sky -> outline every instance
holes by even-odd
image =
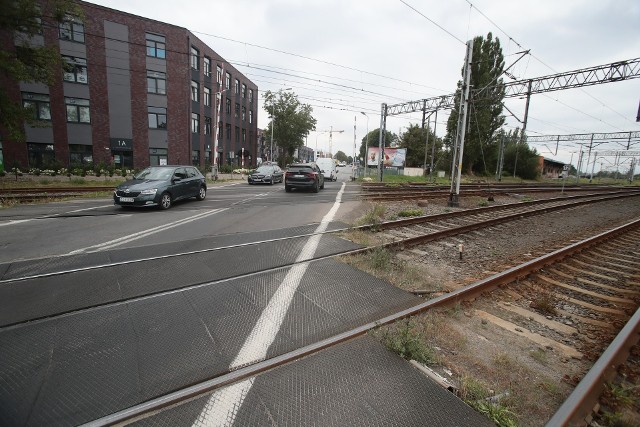
[[[256,84],[259,90],[258,128],[266,128],[270,115],[262,108],[264,92],[290,88],[302,103],[311,105],[318,129],[309,134],[306,145],[314,149],[340,151],[352,156],[367,132],[380,127],[381,103],[392,105],[454,93],[464,61],[466,41],[490,32],[500,40],[508,71],[518,80],[548,76],[640,57],[640,2],[636,0],[475,0],[260,0],[195,0],[142,2],[126,0],[92,0],[97,4],[187,28]],[[640,78],[532,95],[527,126],[528,136],[583,134],[640,131],[640,123],[635,121],[640,104]],[[531,144],[542,156],[577,166],[580,144],[566,141],[556,148],[555,142]],[[507,131],[522,126],[526,100],[513,97],[504,102],[515,117],[505,110]],[[399,135],[411,124],[421,124],[421,112],[387,117],[387,130]],[[435,131],[440,138],[445,135],[448,112],[439,112]],[[593,150],[625,150],[626,142],[610,142],[596,146]],[[598,158],[596,169],[616,167],[614,158]],[[640,151],[640,141],[632,148]]]

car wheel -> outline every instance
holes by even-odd
[[[206,188],[203,186],[201,186],[198,193],[196,197],[197,200],[200,201],[204,200],[206,196]]]
[[[319,191],[319,183],[320,182],[316,181],[314,187],[313,186],[313,191],[314,193],[318,193]]]
[[[160,205],[159,203],[159,205],[160,209],[165,210],[170,208],[172,204],[171,195],[166,192],[161,195]]]
[[[285,186],[285,191],[287,192],[291,192],[291,187],[286,185]]]
[[[322,184],[320,187],[320,189],[324,189],[324,180]]]
[[[272,178],[269,183],[269,185],[273,185],[274,183],[274,179]]]

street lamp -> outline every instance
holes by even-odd
[[[272,121],[271,128],[272,126],[271,133],[270,154],[270,160],[272,163],[273,159],[273,141],[274,137],[275,117],[275,104],[272,104]],[[281,89],[279,92],[284,90],[285,91],[291,90],[293,88],[287,88],[285,89]]]
[[[367,159],[368,154],[368,150],[369,132],[369,126],[368,128],[369,119],[368,115],[364,112],[359,112],[366,117],[367,121],[367,133],[365,146],[364,161],[364,171],[366,176],[367,174],[368,166],[367,161],[368,163],[368,157]]]

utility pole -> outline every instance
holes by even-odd
[[[451,185],[448,206],[453,207],[459,206],[459,200],[460,182],[462,165],[466,127],[469,104],[470,79],[471,75],[472,49],[473,41],[467,41],[467,48],[465,66],[463,74],[463,85],[461,89],[461,93],[457,131],[451,174]]]
[[[386,128],[387,107],[387,103],[381,103],[381,119],[379,139],[379,148],[378,171],[378,178],[379,182],[383,182],[383,170],[384,162],[383,164],[384,156],[384,146],[385,142],[384,140]]]
[[[431,154],[430,175],[430,182],[433,182],[434,156],[435,156],[435,146],[437,139],[436,133],[437,125],[437,120],[438,110],[437,107],[435,111],[434,122],[434,140],[432,146]]]
[[[499,148],[498,163],[496,173],[496,178],[498,182],[501,182],[501,178],[502,174],[504,158],[504,152],[505,136],[504,131],[501,136],[501,140]]]
[[[529,80],[528,83],[527,96],[526,100],[524,118],[523,122],[523,126],[521,134],[520,141],[516,143],[516,153],[514,165],[514,173],[513,177],[516,178],[516,172],[518,156],[518,152],[519,144],[525,141],[526,135],[525,135],[528,118],[528,114],[531,94],[532,80]]]

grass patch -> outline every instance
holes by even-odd
[[[386,249],[381,247],[377,247],[371,251],[370,256],[370,264],[373,269],[379,271],[384,271],[389,269],[391,264],[391,253]]]
[[[547,352],[543,349],[542,348],[538,348],[536,350],[532,350],[529,354],[533,360],[534,359],[537,362],[542,365],[547,365],[548,361],[548,356]]]
[[[363,217],[356,221],[356,225],[376,225],[380,223],[384,218],[386,211],[386,207],[380,204],[375,204]]]
[[[411,319],[404,319],[391,326],[383,329],[381,333],[380,340],[387,348],[407,360],[415,360],[426,365],[435,363],[435,351],[427,342],[420,324]]]
[[[419,209],[408,209],[406,210],[400,211],[397,215],[397,216],[402,217],[415,217],[424,215],[423,211]]]
[[[463,377],[460,382],[460,396],[466,403],[477,411],[484,415],[492,421],[498,426],[503,427],[514,427],[518,426],[517,415],[499,401],[495,402],[488,400],[491,396],[489,389],[484,383],[471,377]]]

